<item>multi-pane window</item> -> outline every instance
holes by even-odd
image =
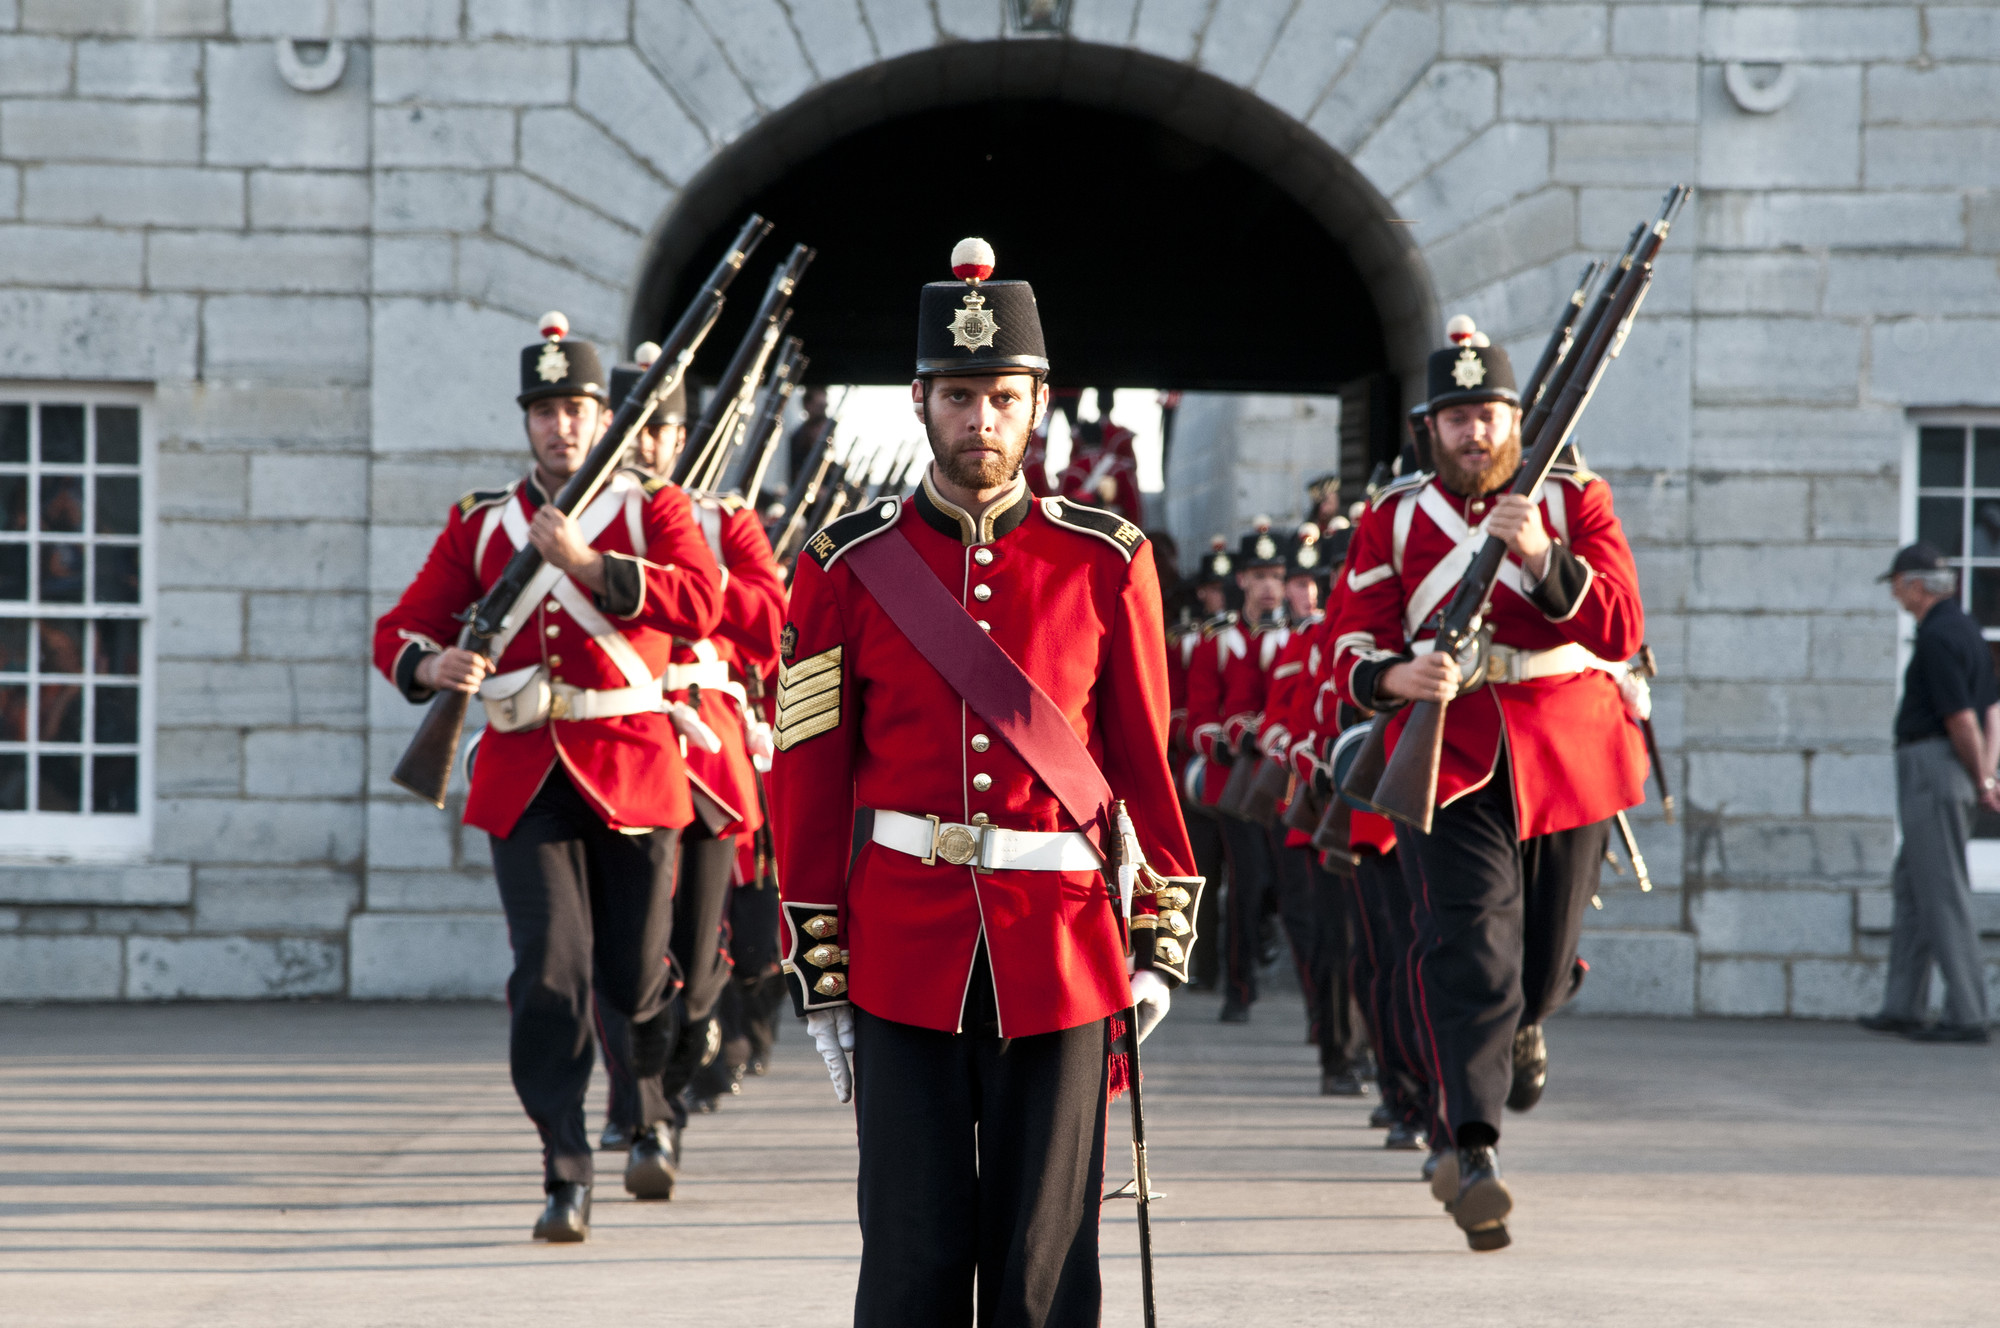
[[[1961,571],[1961,596],[1965,606],[1991,639],[2000,639],[2000,423],[1941,422],[1924,422],[1918,429],[1916,537],[1937,546]]]
[[[73,393],[10,399],[0,394],[0,837],[13,849],[117,852],[140,846],[151,819],[146,778],[150,764],[148,573],[148,480],[140,404]]]

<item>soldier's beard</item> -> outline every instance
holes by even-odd
[[[993,490],[1010,484],[1021,471],[1027,449],[1028,431],[1024,429],[1017,438],[995,437],[992,441],[998,452],[969,448],[962,437],[948,440],[940,437],[936,425],[926,422],[926,433],[939,471],[945,480],[960,488],[975,492]]]
[[[1521,459],[1521,440],[1518,422],[1504,440],[1490,447],[1488,465],[1476,470],[1460,466],[1452,452],[1441,446],[1432,447],[1439,480],[1447,490],[1462,497],[1473,498],[1483,497],[1504,487],[1518,470]]]

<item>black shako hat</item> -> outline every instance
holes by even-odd
[[[1220,584],[1228,578],[1235,566],[1234,558],[1227,550],[1226,536],[1219,534],[1212,536],[1210,549],[1202,556],[1194,581],[1197,586]]]
[[[987,281],[995,266],[995,252],[982,238],[961,239],[950,254],[955,281],[927,283],[921,290],[915,375],[942,376],[1018,372],[1046,375],[1049,365],[1034,293],[1027,281]]]
[[[1495,401],[1502,401],[1518,406],[1521,402],[1512,364],[1504,348],[1491,345],[1485,334],[1478,332],[1470,317],[1460,314],[1446,324],[1450,347],[1434,352],[1428,359],[1427,385],[1428,409],[1433,412],[1455,405]]]
[[[545,341],[523,348],[520,357],[521,390],[516,401],[524,408],[537,399],[561,396],[586,396],[608,404],[607,379],[595,347],[586,341],[566,341],[570,321],[560,312],[552,311],[542,317],[538,326]]]
[[[1270,517],[1258,516],[1253,520],[1253,529],[1241,537],[1235,565],[1237,572],[1266,567],[1286,567],[1288,562],[1287,549],[1288,541],[1272,533]]]
[[[1889,570],[1877,578],[1878,582],[1887,582],[1902,574],[1922,571],[1949,570],[1951,565],[1942,552],[1934,545],[1926,541],[1919,541],[1901,548],[1894,556]]]
[[[648,341],[634,349],[634,363],[613,366],[610,375],[610,403],[614,409],[621,405],[646,372],[656,361],[661,350],[659,344]],[[685,379],[683,379],[660,401],[649,421],[653,424],[685,424],[687,420]]]

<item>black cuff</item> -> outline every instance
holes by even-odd
[[[1393,711],[1407,704],[1404,699],[1382,693],[1377,685],[1382,674],[1389,668],[1397,664],[1410,662],[1415,656],[1407,650],[1398,655],[1375,660],[1363,660],[1355,664],[1350,674],[1350,686],[1352,694],[1363,701],[1369,708],[1379,713]]]
[[[815,1011],[849,1004],[847,993],[848,954],[840,947],[838,937],[838,909],[834,906],[781,901],[789,950],[781,966],[797,1012],[802,1016]]]
[[[1159,912],[1151,914],[1134,913],[1132,917],[1132,949],[1135,971],[1149,969],[1161,975],[1172,988],[1188,982],[1196,938],[1194,923],[1205,878],[1197,877],[1164,877],[1152,894]]]
[[[604,557],[603,567],[604,591],[593,595],[593,601],[599,610],[614,617],[629,619],[638,613],[644,602],[645,591],[644,566],[639,560],[626,555],[608,553]]]
[[[1562,622],[1574,615],[1589,587],[1593,572],[1589,565],[1576,555],[1565,545],[1559,542],[1551,545],[1547,555],[1547,571],[1542,581],[1528,592],[1527,598],[1551,621]]]
[[[395,685],[408,701],[415,704],[427,702],[435,695],[435,691],[419,684],[416,679],[416,673],[423,660],[438,653],[426,649],[416,641],[410,641],[398,656],[393,669]]]

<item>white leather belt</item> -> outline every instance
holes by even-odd
[[[1594,667],[1616,675],[1624,672],[1624,667],[1600,659],[1578,644],[1570,643],[1561,646],[1537,651],[1528,651],[1497,644],[1491,646],[1486,681],[1496,683],[1518,683],[1540,678],[1577,673]],[[1412,654],[1421,655],[1437,650],[1435,639],[1413,643]]]
[[[662,681],[666,692],[683,690],[692,685],[698,685],[704,689],[726,689],[730,681],[727,662],[717,661],[669,664]]]
[[[942,821],[936,816],[915,816],[893,811],[875,810],[873,842],[923,860],[929,866],[941,860],[954,865],[974,865],[982,870],[1090,871],[1100,869],[1101,860],[1084,835],[1078,832],[1037,832],[1008,830],[986,823],[968,825]]]
[[[657,711],[664,706],[659,682],[594,692],[549,679],[545,669],[538,665],[487,677],[479,689],[479,696],[488,716],[489,726],[502,733],[534,728],[552,719],[573,721],[601,719]]]

